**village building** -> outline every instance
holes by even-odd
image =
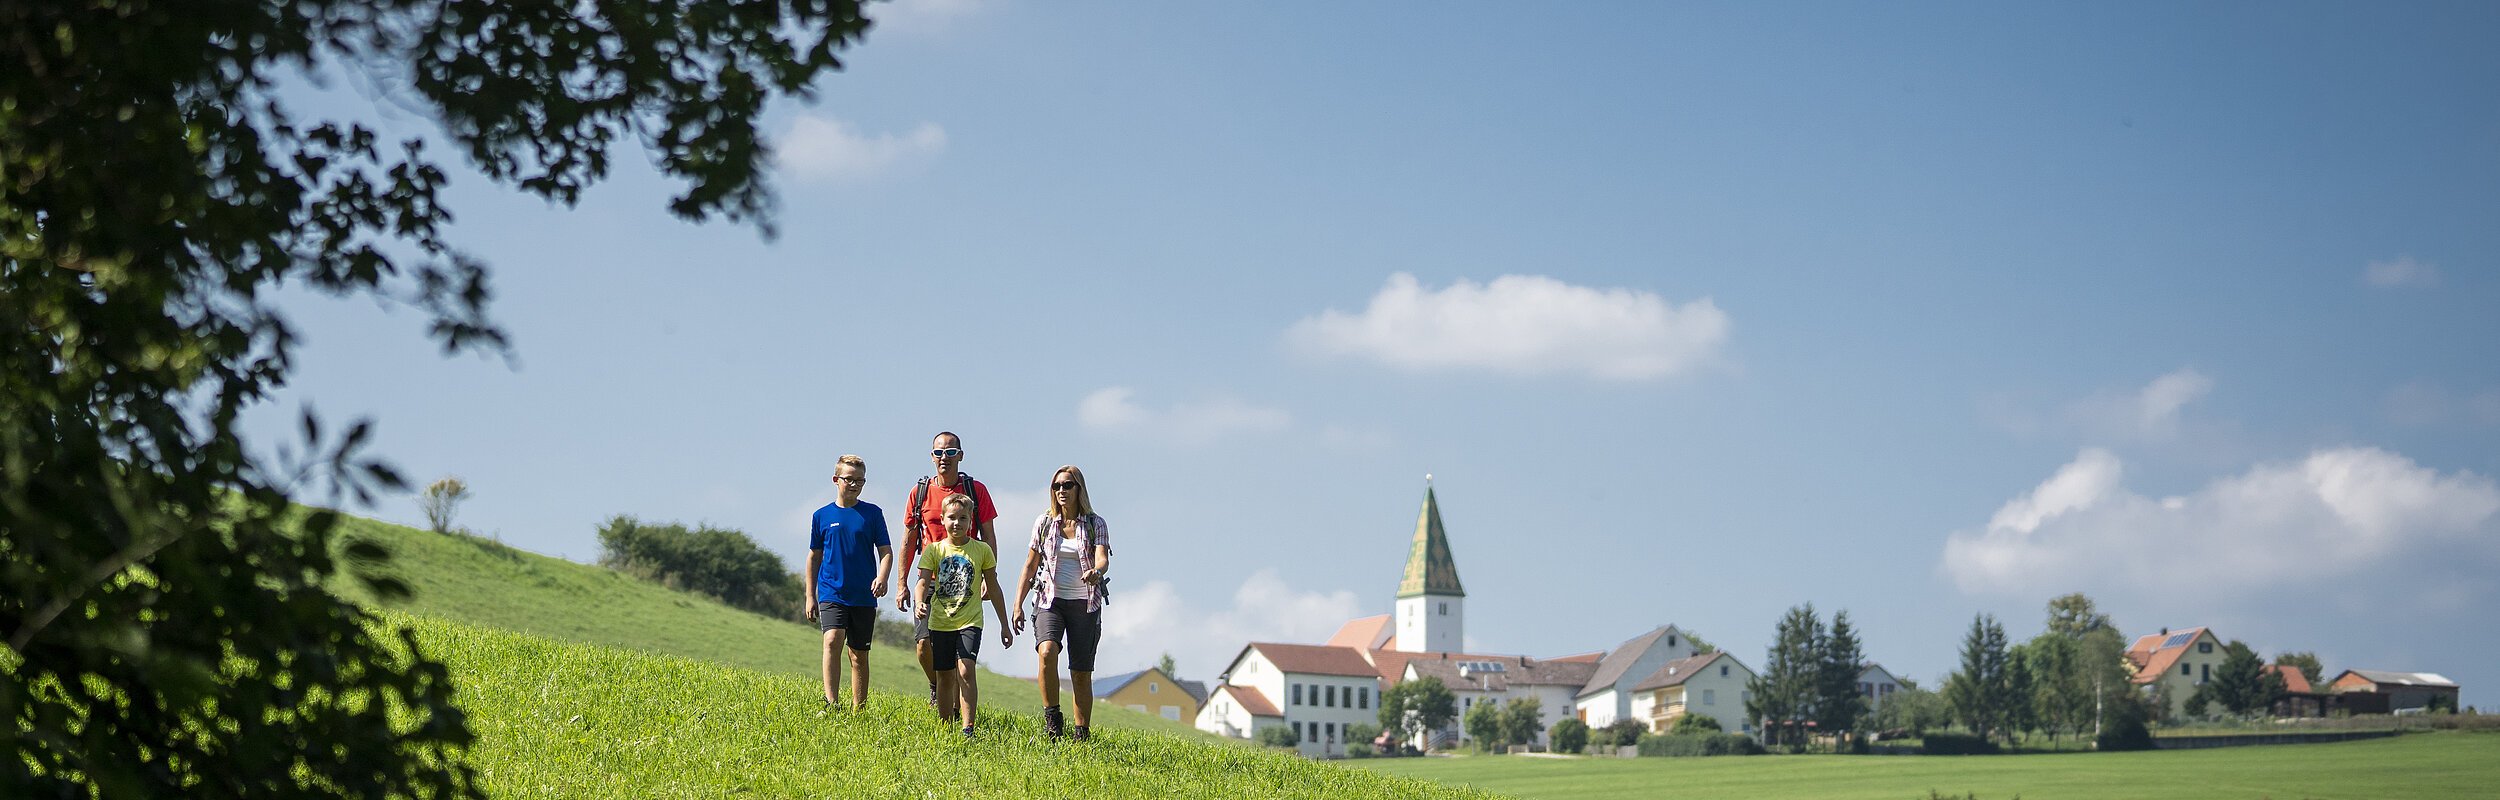
[[[1747,687],[1756,674],[1733,656],[1722,652],[1704,652],[1669,661],[1632,686],[1629,716],[1644,723],[1652,733],[1667,733],[1682,716],[1708,717],[1724,731],[1748,730],[1745,702],[1750,698]]]
[[[2436,703],[2449,710],[2458,709],[2461,689],[2457,683],[2437,673],[2364,670],[2345,670],[2328,684],[2338,707],[2355,714],[2417,712],[2427,710]]]
[[[1202,701],[1203,688],[1192,689],[1190,683],[1173,678],[1155,666],[1144,670],[1094,678],[1091,685],[1097,703],[1106,703],[1176,721],[1190,721],[1197,719]]]
[[[2197,627],[2173,631],[2169,629],[2137,639],[2124,654],[2132,683],[2141,689],[2167,699],[2164,717],[2184,716],[2187,702],[2199,686],[2209,682],[2226,657],[2225,648],[2221,640],[2207,628]]]

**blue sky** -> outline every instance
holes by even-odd
[[[598,522],[615,513],[741,528],[798,562],[807,512],[828,499],[835,455],[869,459],[869,500],[898,507],[937,429],[965,434],[969,471],[993,485],[1019,541],[1055,465],[1083,465],[1120,544],[1104,670],[1140,667],[1167,649],[1202,680],[1246,640],[1316,641],[1349,616],[1388,612],[1424,485],[1432,472],[1469,596],[1469,639],[1483,651],[1551,655],[1596,650],[1672,621],[1756,664],[1787,606],[1850,611],[1873,658],[1925,682],[1948,672],[1973,613],[1998,613],[2017,638],[2036,634],[2048,597],[2086,591],[2131,635],[2204,624],[2266,652],[2316,650],[2329,667],[2441,671],[2478,698],[2500,675],[2487,621],[2500,553],[2500,221],[2500,10],[2486,4],[1581,5],[1523,11],[1517,4],[1096,4],[896,3],[814,103],[776,106],[781,237],[667,217],[664,182],[633,166],[568,210],[461,179],[452,198],[458,241],[489,261],[514,359],[438,358],[413,314],[322,300],[294,304],[309,342],[293,391],[258,422],[275,437],[296,405],[379,420],[378,446],[415,477],[460,474],[476,488],[460,522],[526,548],[590,561]],[[344,83],[300,101],[421,134],[428,127]],[[372,513],[421,522],[401,497]]]

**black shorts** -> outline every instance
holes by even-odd
[[[874,605],[864,606],[853,606],[820,602],[816,608],[815,619],[821,631],[828,632],[839,629],[845,631],[845,639],[849,649],[857,651],[869,651],[874,632],[877,609]]]
[[[1086,611],[1086,600],[1057,600],[1040,610],[1036,618],[1037,650],[1041,642],[1060,642],[1070,672],[1094,672],[1096,654],[1101,638],[1101,614],[1099,610]]]
[[[931,654],[931,669],[942,672],[957,670],[959,662],[968,664],[977,662],[983,629],[977,625],[954,631],[931,631],[929,638]]]

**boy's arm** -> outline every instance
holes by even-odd
[[[934,579],[934,569],[920,568],[918,572],[919,578],[913,594],[914,598],[911,604],[915,618],[925,618],[929,612],[927,599],[931,592]]]
[[[994,568],[984,571],[984,577],[987,593],[1000,618],[1005,619],[1008,615],[1003,594],[997,580]],[[1013,626],[1002,626],[1000,630],[1001,647],[1012,647],[1014,630]]]
[[[892,559],[893,551],[890,546],[878,546],[877,551],[877,561],[876,576],[872,582],[872,597],[882,597],[886,594],[888,587],[888,576],[892,568]]]
[[[803,599],[801,611],[801,620],[813,621],[816,602],[816,590],[818,583],[818,574],[822,558],[822,549],[810,549],[806,565],[803,586]]]

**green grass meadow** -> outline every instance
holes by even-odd
[[[1932,791],[1960,798],[1974,793],[1980,800],[2094,798],[2168,799],[2255,798],[2484,798],[2500,796],[2500,733],[2412,733],[2395,738],[2341,743],[2259,746],[2200,750],[1988,756],[1839,756],[1825,755],[1620,759],[1496,756],[1348,761],[1376,772],[1473,787],[1522,798],[1605,800],[1613,798],[1829,798],[1833,800],[1924,800]]]
[[[1032,716],[983,710],[977,738],[970,740],[931,717],[920,698],[875,692],[866,711],[831,711],[822,706],[813,681],[802,676],[571,642],[423,617],[392,615],[386,622],[413,627],[425,652],[452,665],[461,706],[480,740],[468,755],[493,797],[502,798],[711,797],[1326,797],[1464,798],[1488,794],[1309,761],[1288,754],[1121,726],[1103,727],[1089,743],[1049,742]]]
[[[354,517],[342,518],[339,541],[360,538],[382,544],[394,553],[384,572],[407,583],[414,595],[405,602],[379,604],[354,581],[342,578],[335,587],[352,598],[399,612],[585,643],[691,658],[772,673],[817,677],[820,667],[820,633],[795,617],[772,619],[590,565],[519,550],[471,536],[447,535]],[[881,641],[871,647],[871,688],[926,699],[926,682],[911,651]],[[986,673],[981,680],[984,704],[1037,716],[1043,706],[1036,687],[1023,679]],[[1225,742],[1186,724],[1105,704],[1095,709],[1097,728],[1136,728]],[[1000,648],[992,637],[983,648],[984,661],[1034,659],[1029,637],[1020,637],[1013,648]],[[880,618],[904,619],[888,602]],[[1105,664],[1111,672],[1143,667]]]

